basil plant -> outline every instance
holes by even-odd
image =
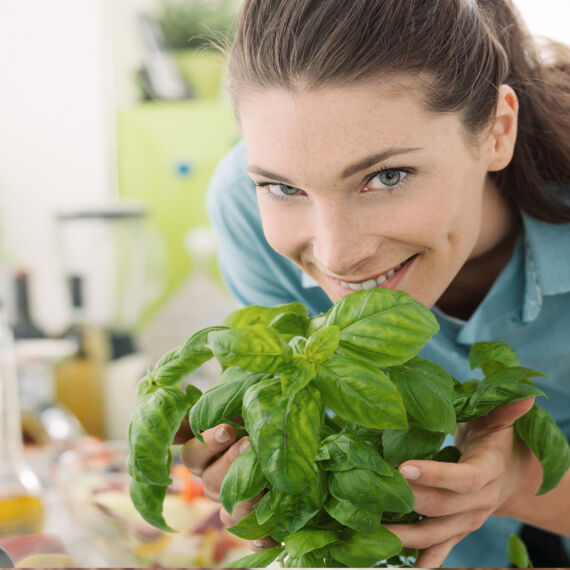
[[[138,404],[132,415],[128,432],[130,492],[135,507],[148,522],[163,530],[171,531],[162,513],[172,459],[171,443],[183,419],[188,416],[193,435],[203,442],[201,431],[228,422],[250,437],[251,446],[232,463],[220,490],[221,503],[230,514],[237,504],[264,493],[252,512],[228,530],[247,540],[271,536],[279,545],[233,562],[233,567],[263,567],[277,560],[284,567],[372,567],[413,565],[417,552],[403,547],[401,541],[383,525],[388,522],[410,523],[419,520],[411,488],[396,468],[407,459],[459,460],[459,449],[441,446],[447,434],[454,434],[458,422],[470,421],[510,402],[544,395],[529,379],[544,374],[519,365],[518,357],[508,345],[498,342],[475,343],[469,354],[470,367],[482,369],[484,379],[458,382],[440,366],[416,355],[439,327],[432,313],[404,292],[378,288],[353,292],[334,305],[326,314],[310,318],[306,306],[296,302],[274,307],[249,306],[229,314],[222,325],[199,330],[182,345],[164,356],[140,382]],[[518,435],[531,447],[545,469],[540,494],[555,488],[570,465],[568,441],[547,412],[535,406],[514,424]],[[190,384],[183,388],[187,375],[212,357],[218,360],[222,371],[215,385],[203,393]]]

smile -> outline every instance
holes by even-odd
[[[353,290],[353,291],[370,289],[381,286],[399,270],[408,263],[413,260],[416,256],[412,256],[403,262],[395,266],[386,272],[374,278],[370,278],[360,282],[347,282],[336,279],[334,280],[343,287]]]

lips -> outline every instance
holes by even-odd
[[[329,277],[329,280],[339,294],[344,296],[353,291],[370,289],[380,287],[394,289],[404,276],[417,256],[417,253],[401,263],[391,268],[387,271],[375,277],[369,278],[365,280],[356,282],[351,282],[335,279]]]

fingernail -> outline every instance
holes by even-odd
[[[230,440],[231,436],[229,432],[226,427],[220,427],[215,433],[215,438],[218,443],[226,443]]]
[[[408,480],[414,480],[418,479],[420,475],[420,471],[417,467],[413,466],[405,466],[401,468],[400,467],[400,472],[403,477]]]
[[[250,441],[247,439],[245,439],[240,443],[239,452],[242,453],[248,449],[250,448]]]
[[[265,545],[265,541],[263,540],[259,540],[253,540],[252,543],[254,547],[259,548],[263,548]]]

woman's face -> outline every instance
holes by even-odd
[[[259,206],[266,239],[275,250],[295,263],[318,282],[334,303],[353,290],[381,287],[404,290],[426,306],[432,306],[452,282],[466,261],[484,255],[505,237],[504,212],[506,208],[487,176],[492,158],[491,144],[484,142],[476,148],[466,140],[458,115],[429,112],[417,97],[413,84],[392,80],[374,85],[358,84],[348,87],[330,87],[294,92],[283,89],[267,89],[251,94],[239,103],[239,116],[249,158],[248,173],[257,185]]]

